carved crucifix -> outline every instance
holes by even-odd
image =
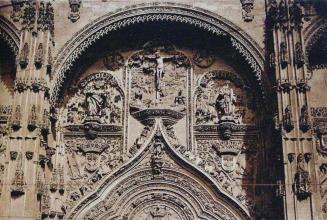
[[[173,55],[167,56],[163,56],[161,55],[159,50],[157,51],[156,51],[154,55],[149,56],[145,56],[145,58],[151,60],[155,60],[156,64],[155,73],[155,77],[154,82],[155,80],[156,99],[158,99],[161,91],[162,91],[161,86],[161,78],[163,77],[164,73],[164,61],[172,59],[174,57]]]

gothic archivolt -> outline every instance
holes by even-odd
[[[127,53],[111,52],[97,63],[108,70],[83,75],[67,97],[58,114],[58,124],[57,145],[61,146],[62,153],[57,162],[57,171],[63,172],[62,176],[65,186],[57,206],[61,215],[75,217],[85,216],[89,219],[125,219],[143,218],[150,219],[173,217],[177,219],[231,219],[248,218],[253,214],[254,202],[255,165],[259,134],[256,128],[256,117],[253,108],[253,97],[241,74],[223,70],[206,70],[217,59],[214,53],[184,52],[171,43],[163,39],[154,39],[143,45],[141,50]],[[197,180],[190,174],[184,175],[189,166],[205,176]],[[205,186],[208,181],[213,183],[217,188],[213,192]],[[137,131],[130,124],[131,119],[141,129]],[[222,204],[223,198],[228,198],[233,205]],[[194,65],[199,66],[199,73],[194,74]],[[188,57],[197,57],[196,61]]]

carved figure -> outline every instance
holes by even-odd
[[[305,162],[303,154],[299,154],[297,158],[297,170],[295,174],[294,181],[294,188],[295,192],[300,200],[305,199],[310,195],[311,195],[311,191],[310,193],[311,187],[310,188],[311,181],[309,176],[309,172],[305,169]]]
[[[170,215],[167,211],[166,207],[154,206],[156,207],[152,207],[148,212],[148,217],[147,215],[146,220],[165,220],[167,219],[166,216]]]
[[[38,46],[37,50],[36,50],[34,63],[36,67],[37,68],[41,68],[43,61],[44,52],[43,45],[41,42]]]
[[[242,15],[243,19],[245,22],[249,22],[253,20],[254,16],[252,13],[252,12],[254,5],[254,0],[241,0],[242,8]]]
[[[211,53],[206,50],[202,51],[198,51],[194,54],[193,59],[194,63],[201,68],[207,68],[211,66],[213,64],[215,60],[215,56]]]
[[[234,93],[232,88],[230,88],[228,84],[224,86],[223,86],[220,91],[217,97],[216,102],[216,107],[218,114],[218,115],[225,116],[231,116],[235,114],[235,109],[236,97]]]
[[[104,98],[102,94],[98,94],[96,90],[93,88],[86,92],[85,101],[85,102],[87,109],[87,115],[90,116],[100,116],[100,111],[102,110],[104,102]]]
[[[156,175],[158,175],[162,173],[162,165],[163,167],[162,155],[163,147],[164,149],[163,143],[162,143],[158,140],[157,139],[153,145],[152,155],[151,158],[151,162],[153,170],[153,173]]]
[[[22,157],[21,153],[18,157],[17,163],[17,167],[15,173],[15,174],[12,181],[11,190],[12,195],[19,196],[25,193],[26,184],[24,178],[24,174],[22,161]]]
[[[289,132],[290,131],[294,128],[292,117],[292,110],[290,105],[289,105],[284,109],[285,113],[283,117],[283,123],[285,130]]]
[[[28,43],[25,43],[21,52],[20,56],[19,63],[22,69],[26,68],[27,64],[28,66],[29,58],[29,48]]]
[[[69,3],[71,11],[68,17],[72,22],[76,22],[80,17],[80,14],[79,9],[81,5],[81,0],[69,0]]]
[[[116,53],[109,53],[103,60],[103,62],[105,66],[108,70],[114,71],[120,69],[124,64],[124,60],[123,56],[119,53],[115,52]]]
[[[282,67],[285,68],[288,63],[288,57],[287,46],[285,42],[282,42],[280,45],[280,62]]]
[[[145,56],[146,59],[155,60],[156,65],[155,68],[155,77],[154,82],[155,80],[156,99],[158,99],[161,91],[161,80],[164,75],[164,61],[172,59],[175,56],[165,56],[161,55],[160,50],[156,51],[154,55],[149,55]]]
[[[300,125],[300,129],[304,132],[307,132],[305,131],[309,130],[310,126],[309,116],[308,112],[307,105],[303,105],[301,109],[301,113],[299,121]]]
[[[299,42],[298,41],[295,45],[295,63],[296,63],[298,67],[302,66],[304,62],[304,55],[301,43]]]
[[[92,172],[96,171],[99,167],[99,163],[97,162],[99,162],[98,158],[99,160],[99,155],[97,153],[93,152],[86,152],[86,162],[85,169],[90,172]]]

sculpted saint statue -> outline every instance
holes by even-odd
[[[221,116],[232,116],[235,114],[235,110],[236,96],[234,93],[232,88],[230,88],[228,84],[226,85],[224,85],[221,89],[216,100],[216,108],[218,112],[219,115],[219,112]]]
[[[87,111],[87,115],[90,116],[99,116],[99,114],[101,110],[104,103],[104,96],[103,98],[102,94],[97,94],[97,91],[93,88],[88,91],[87,92],[85,97],[86,97],[85,103],[86,105]]]

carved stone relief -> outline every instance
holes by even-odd
[[[192,75],[191,62],[202,70],[211,66],[217,59],[212,52],[191,53],[186,55],[169,42],[158,39],[147,42],[138,52],[134,51],[126,63],[121,82],[113,76],[123,68],[123,56],[116,53],[109,54],[103,61],[107,69],[113,73],[101,72],[89,75],[82,79],[67,97],[66,103],[59,111],[59,124],[63,135],[57,144],[64,147],[63,158],[63,168],[55,165],[50,183],[49,192],[58,191],[60,179],[64,179],[63,199],[60,206],[64,217],[77,217],[80,210],[83,210],[83,218],[88,219],[200,219],[237,219],[193,180],[179,175],[186,169],[170,157],[174,150],[179,155],[180,159],[192,166],[212,181],[226,196],[231,198],[248,216],[253,215],[256,153],[258,140],[256,128],[254,124],[255,114],[252,108],[253,97],[248,94],[248,87],[238,74],[221,70],[216,70]],[[129,137],[127,132],[132,132],[125,123],[133,118],[138,121],[141,129],[130,146],[124,146]],[[94,193],[104,189],[109,186],[114,188],[94,207],[83,205],[94,199]],[[189,137],[186,145],[175,126],[183,127],[189,125],[185,134],[189,135],[194,132],[194,141]],[[120,176],[124,169],[130,169],[119,186],[110,185],[111,178]],[[175,190],[170,184],[176,185],[176,194],[170,194],[169,190]],[[193,201],[188,192],[199,197]],[[179,191],[185,190],[185,197]],[[138,195],[131,199],[134,192]],[[196,149],[196,154],[190,148]],[[184,201],[191,201],[190,205]],[[157,185],[161,190],[156,190]]]
[[[245,22],[249,22],[253,20],[254,18],[254,14],[253,16],[252,11],[254,7],[254,0],[241,0],[242,10],[242,17]]]
[[[119,69],[124,66],[124,60],[123,56],[119,53],[115,52],[111,52],[106,56],[104,57],[103,62],[105,66],[108,70],[114,71]]]
[[[129,70],[131,77],[130,111],[134,117],[141,121],[147,118],[162,116],[172,117],[172,120],[178,120],[182,118],[186,112],[187,84],[187,76],[189,73],[190,62],[186,56],[180,52],[179,52],[168,42],[160,40],[154,40],[145,44],[142,51],[136,53],[128,60]]]
[[[53,175],[50,184],[50,191],[60,190],[66,194],[61,204],[61,208],[65,214],[84,197],[98,186],[101,181],[120,165],[123,163],[126,158],[123,153],[123,111],[124,95],[116,79],[109,73],[99,72],[86,77],[79,84],[75,94],[72,95],[65,106],[60,112],[65,117],[61,117],[61,121],[64,133],[62,141],[65,147],[65,165],[60,165],[53,171]]]
[[[87,212],[83,214],[83,218],[88,219],[161,219],[178,219],[182,220],[187,219],[238,219],[227,208],[215,201],[205,189],[195,180],[179,172],[184,169],[176,163],[172,158],[171,152],[168,152],[170,148],[159,130],[155,134],[147,149],[142,152],[142,158],[133,169],[135,171],[124,175],[117,175],[121,179],[119,184],[115,184],[105,198],[99,202]],[[161,169],[159,176],[153,169],[157,170],[158,164],[153,163],[154,159],[156,162],[161,161]]]
[[[327,108],[325,107],[318,107],[314,108],[311,108],[311,115],[313,118],[313,128],[315,132],[316,136],[316,143],[317,151],[323,155],[323,156],[327,156]]]
[[[67,105],[67,110],[65,110],[65,116],[64,124],[84,124],[91,123],[113,125],[122,125],[123,117],[123,113],[122,109],[123,103],[123,96],[122,91],[117,82],[111,74],[105,73],[98,73],[100,74],[95,74],[88,77],[79,84],[79,89],[75,95],[71,98]]]

